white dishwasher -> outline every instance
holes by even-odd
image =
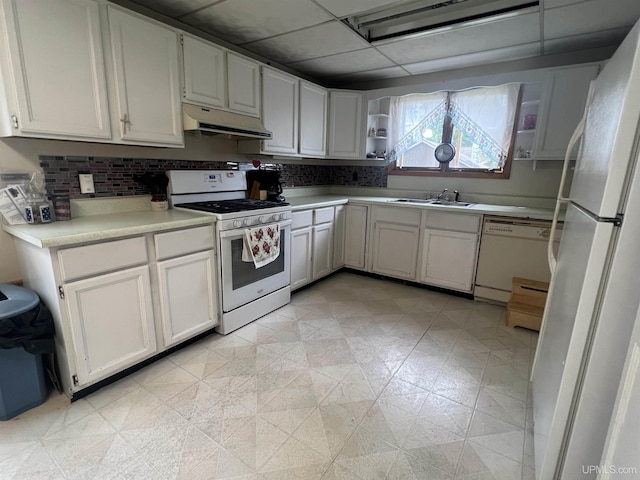
[[[513,277],[520,277],[538,281],[549,282],[550,278],[547,256],[547,246],[551,228],[551,222],[539,220],[523,220],[512,218],[485,216],[481,239],[474,294],[476,298],[508,303],[510,297]],[[557,252],[563,224],[558,224],[554,240],[554,248]]]

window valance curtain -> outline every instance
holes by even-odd
[[[520,84],[507,84],[494,87],[482,87],[453,92],[437,92],[429,94],[416,94],[390,98],[390,110],[389,133],[390,143],[393,147],[387,157],[390,163],[419,142],[430,141],[435,144],[441,142],[444,117],[449,116],[454,126],[470,139],[478,149],[495,162],[496,167],[502,167],[507,158],[511,141]]]

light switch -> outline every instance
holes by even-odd
[[[80,190],[82,194],[95,193],[95,189],[93,179],[93,174],[79,174]]]

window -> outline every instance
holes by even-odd
[[[485,87],[453,92],[439,92],[428,94],[416,94],[391,98],[389,133],[390,143],[393,147],[388,156],[390,163],[390,174],[434,174],[439,175],[508,178],[511,157],[516,113],[521,88],[517,83],[495,87]],[[451,143],[455,149],[455,155],[449,163],[439,163],[434,156],[435,148],[442,143]]]

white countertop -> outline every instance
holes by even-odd
[[[469,213],[504,216],[530,219],[549,220],[553,219],[553,210],[549,209],[502,205],[493,205],[477,203],[466,207],[447,205],[441,205],[394,202],[398,198],[382,197],[354,196],[324,195],[315,195],[311,196],[291,196],[286,199],[291,205],[293,211],[343,204],[349,202],[363,204],[370,204],[394,206],[401,208],[416,208],[453,211],[461,213]]]
[[[153,212],[147,210],[133,212],[92,215],[74,218],[69,221],[55,221],[51,223],[31,225],[2,225],[5,231],[29,243],[42,248],[57,247],[94,241],[98,241],[134,235],[207,224],[211,224],[216,220],[213,216],[187,212],[179,210],[170,210],[163,212]]]
[[[43,248],[57,247],[134,235],[215,223],[215,217],[200,213],[172,209],[165,212],[137,211],[130,212],[97,214],[77,217],[69,221],[59,221],[46,224],[30,225],[3,225],[3,229],[8,233],[36,246]],[[554,212],[550,209],[500,205],[474,204],[468,207],[394,202],[397,198],[364,196],[324,195],[312,195],[310,196],[290,196],[287,200],[291,205],[293,211],[345,204],[349,202],[361,204],[395,206],[399,208],[441,209],[463,213],[486,214],[530,219],[551,220]]]

